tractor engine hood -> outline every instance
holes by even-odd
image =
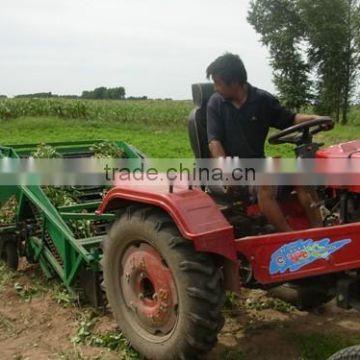
[[[353,169],[358,169],[360,165],[360,140],[356,140],[345,143],[334,145],[324,149],[317,151],[316,155],[316,159],[328,159],[335,160],[337,159],[341,162],[337,162],[337,164],[332,166],[336,166],[338,170],[342,168],[346,170],[350,163],[351,162]],[[332,186],[336,188],[346,189],[351,192],[360,194],[360,181],[354,184],[345,186],[344,185]],[[359,178],[360,171],[351,175],[353,180]]]
[[[330,147],[317,151],[316,156],[316,158],[342,158],[346,159],[355,158],[360,158],[360,140],[356,140],[344,143],[330,146]]]

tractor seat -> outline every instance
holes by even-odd
[[[202,159],[211,158],[211,156],[208,145],[207,130],[207,104],[210,98],[215,91],[213,83],[200,83],[192,85],[192,92],[193,102],[195,107],[191,113],[189,118],[188,127],[190,142],[192,149],[194,155],[196,159]]]
[[[207,129],[207,104],[210,98],[215,92],[213,83],[198,83],[192,85],[192,94],[194,106],[195,106],[190,115],[188,123],[188,129],[190,142],[195,159],[210,159],[211,156],[208,144]],[[243,189],[240,189],[231,197],[227,194],[222,186],[202,186],[203,190],[207,189],[217,203],[227,204],[236,201],[241,201],[248,202],[250,197],[249,193]]]

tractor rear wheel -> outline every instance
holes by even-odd
[[[4,242],[1,254],[1,259],[11,270],[16,271],[18,267],[19,259],[17,242],[12,240],[11,240]]]
[[[184,239],[171,219],[159,210],[151,208],[129,208],[129,211],[114,223],[104,244],[103,269],[105,291],[109,304],[121,330],[133,347],[148,359],[194,359],[210,350],[216,343],[218,334],[224,323],[222,309],[225,299],[221,269],[215,265],[211,255],[196,252],[191,241]]]

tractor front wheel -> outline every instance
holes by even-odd
[[[222,285],[222,270],[215,265],[211,255],[196,252],[191,241],[184,239],[171,219],[158,210],[150,208],[130,210],[113,225],[104,244],[103,268],[105,288],[107,299],[122,332],[126,336],[133,347],[148,359],[194,359],[210,350],[216,343],[218,333],[225,322],[221,311],[225,300],[225,292]]]

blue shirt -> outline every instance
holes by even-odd
[[[215,140],[220,141],[224,149],[227,156],[245,158],[261,158],[265,157],[265,143],[270,127],[272,127],[282,130],[294,125],[295,117],[296,114],[282,107],[279,101],[271,94],[248,84],[248,96],[246,101],[239,109],[218,93],[213,94],[209,100],[207,106],[207,128],[208,142]]]

